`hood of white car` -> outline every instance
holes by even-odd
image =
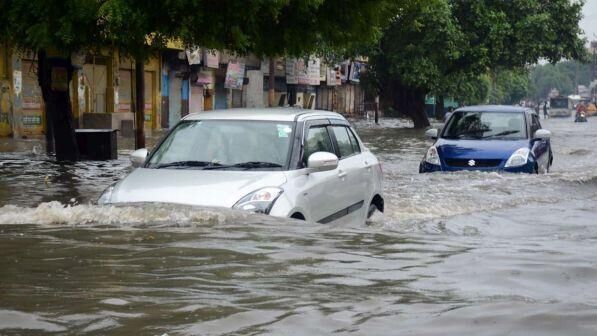
[[[241,198],[249,193],[264,187],[277,187],[287,182],[283,171],[246,171],[212,170],[152,169],[138,168],[115,186],[111,199],[111,203],[134,202],[163,202],[204,206],[231,207]]]

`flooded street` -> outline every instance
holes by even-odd
[[[431,142],[425,139],[422,131],[409,129],[398,119],[386,119],[378,126],[365,121],[355,122],[359,134],[384,165],[386,212],[365,225],[326,225],[220,210],[152,204],[118,207],[100,207],[91,204],[106,186],[131,172],[125,143],[117,161],[60,165],[48,160],[39,141],[0,141],[0,335],[404,335],[597,335],[597,148],[597,117],[587,123],[577,124],[570,119],[542,120],[543,127],[553,132],[554,167],[548,175],[514,175],[487,173],[418,174],[418,164]]]

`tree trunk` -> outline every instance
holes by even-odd
[[[135,61],[135,131],[135,148],[138,149],[145,148],[144,121],[144,95],[145,91],[144,80],[144,61],[140,58],[136,58]]]
[[[273,57],[272,57],[270,58],[269,59],[269,82],[268,99],[269,107],[274,107],[275,105],[275,61]]]
[[[44,101],[46,121],[46,129],[47,139],[53,142],[56,160],[60,162],[67,161],[75,162],[79,160],[79,154],[76,139],[70,99],[70,90],[69,86],[72,78],[73,70],[72,64],[69,56],[65,57],[48,57],[45,50],[38,51],[38,79]],[[51,151],[52,143],[45,145]]]
[[[435,116],[438,121],[443,121],[445,116],[444,96],[439,94],[436,98],[435,111]]]
[[[414,128],[422,129],[431,126],[425,110],[425,90],[419,88],[415,88],[402,85],[398,80],[391,80],[381,91],[381,95],[387,96],[382,100],[391,102],[394,109],[400,113],[409,117],[414,122]]]

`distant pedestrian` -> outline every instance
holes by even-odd
[[[538,102],[535,106],[535,111],[538,117],[540,114],[540,102]]]
[[[544,102],[543,111],[544,115],[544,119],[546,119],[550,116],[548,116],[547,107],[547,101]]]

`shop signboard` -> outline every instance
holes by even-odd
[[[287,58],[286,61],[286,83],[289,84],[299,84],[298,74],[297,67],[298,60],[293,58]]]
[[[337,84],[337,78],[336,80],[337,73],[335,69],[333,68],[327,68],[327,80],[326,82],[327,86],[336,86]]]
[[[219,52],[217,51],[205,50],[204,57],[204,63],[205,67],[211,68],[215,68],[215,69],[219,68]]]

